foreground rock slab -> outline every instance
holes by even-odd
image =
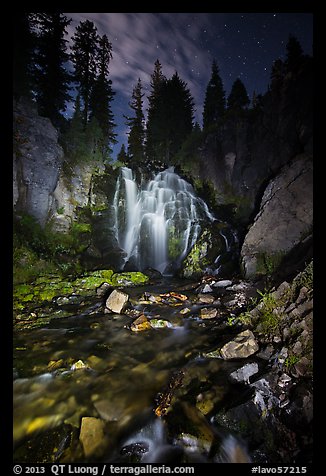
[[[83,417],[82,419],[79,439],[80,439],[86,457],[88,457],[95,453],[101,445],[103,441],[104,437],[104,422],[98,418],[90,417]]]
[[[113,290],[106,301],[106,308],[113,312],[118,314],[122,313],[122,312],[126,305],[129,299],[129,295],[119,290]]]
[[[225,344],[221,349],[220,353],[223,359],[227,360],[229,359],[246,358],[254,354],[259,350],[259,346],[255,338],[253,333],[249,330],[245,330],[237,335],[233,340]]]

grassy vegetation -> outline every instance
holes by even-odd
[[[281,252],[269,253],[266,252],[257,254],[257,274],[263,275],[270,278],[280,265],[285,255],[285,252]]]
[[[80,273],[82,270],[79,260],[79,255],[87,246],[90,227],[89,223],[73,223],[70,233],[60,233],[52,230],[52,224],[48,223],[44,228],[31,216],[24,214],[14,220],[13,261],[13,272],[14,284],[20,283],[29,282],[43,274],[59,274],[63,275]]]

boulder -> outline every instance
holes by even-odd
[[[243,366],[230,374],[231,379],[237,382],[242,382],[249,383],[249,378],[257,373],[259,369],[257,363],[248,363]]]
[[[313,219],[313,181],[312,160],[310,156],[303,154],[296,157],[292,163],[284,166],[276,177],[270,181],[264,192],[259,211],[245,238],[241,251],[242,264],[245,276],[250,279],[260,275],[269,275],[276,271],[281,263],[283,258],[298,246],[311,234]]]
[[[201,319],[211,319],[216,318],[218,314],[218,310],[215,308],[202,308],[200,311],[200,315]]]
[[[100,448],[103,443],[104,437],[104,422],[98,418],[90,417],[83,417],[81,423],[81,427],[80,434],[79,438],[83,448],[86,458],[92,455]]]
[[[106,308],[115,313],[120,314],[121,314],[127,303],[129,299],[129,295],[119,290],[114,289],[112,292],[109,296],[106,301]]]
[[[246,358],[255,353],[259,350],[259,346],[251,330],[246,330],[236,335],[234,339],[223,346],[220,351],[222,358],[226,360],[233,359]]]
[[[220,280],[213,284],[214,287],[217,288],[225,288],[232,285],[232,281],[228,280]]]
[[[133,321],[130,327],[130,329],[134,332],[139,332],[151,329],[152,327],[150,322],[145,315],[142,314],[142,315],[138,317],[135,321]]]
[[[190,252],[184,260],[179,273],[180,277],[195,279],[202,276],[207,268],[211,265],[213,265],[216,259],[225,249],[225,244],[224,240],[220,234],[217,226],[214,222],[210,227],[205,228],[197,241],[192,248]]]

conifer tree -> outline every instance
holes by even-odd
[[[67,40],[65,38],[67,25],[72,21],[61,13],[40,13],[34,14],[34,18],[37,28],[37,40],[34,59],[36,64],[35,75],[35,82],[36,96],[39,112],[43,116],[50,118],[54,125],[58,127],[62,124],[63,118],[61,114],[66,110],[66,103],[70,98],[69,94],[71,77],[66,68],[66,64],[69,58],[66,49]]]
[[[304,57],[302,48],[297,38],[292,35],[290,35],[286,46],[287,54],[286,60],[285,65],[286,63],[287,72],[297,72],[299,69],[302,63]]]
[[[242,81],[238,77],[234,82],[231,89],[230,95],[228,96],[228,100],[227,105],[229,110],[233,110],[238,111],[248,107],[250,103],[249,97],[248,96],[247,91]]]
[[[143,100],[142,85],[140,77],[137,83],[133,90],[132,95],[131,101],[129,103],[130,108],[134,111],[134,116],[130,117],[125,116],[127,120],[126,124],[130,127],[128,138],[128,153],[134,163],[141,163],[144,158],[144,146],[145,132],[144,121],[143,104]]]
[[[117,161],[121,162],[121,163],[125,164],[129,162],[129,158],[125,147],[125,144],[122,144],[121,148],[117,156]]]
[[[177,152],[181,147],[183,142],[191,132],[193,127],[194,111],[194,102],[186,83],[182,80],[176,72],[164,85],[161,92],[161,112],[164,125],[161,132],[161,160],[169,164],[170,160]]]
[[[271,73],[271,90],[278,91],[280,88],[284,79],[286,72],[286,67],[284,63],[281,59],[278,59],[273,62]]]
[[[164,127],[160,118],[160,95],[163,87],[166,81],[166,77],[163,75],[162,66],[159,60],[157,59],[154,65],[154,70],[151,76],[151,92],[148,100],[149,104],[147,120],[146,135],[146,155],[148,159],[159,160],[157,148],[157,137],[162,127]]]
[[[81,110],[80,99],[80,93],[76,97],[74,111],[73,115],[68,124],[66,132],[63,135],[63,144],[65,152],[65,156],[69,159],[69,162],[73,164],[82,162],[87,161],[88,157],[88,149],[86,141],[85,128],[83,122],[83,114]]]
[[[97,52],[97,60],[98,74],[91,92],[90,99],[90,119],[95,118],[102,131],[103,139],[103,143],[101,146],[103,159],[107,158],[108,155],[112,150],[109,145],[116,143],[116,133],[114,133],[115,125],[111,105],[115,93],[112,91],[112,81],[108,79],[109,71],[109,64],[112,57],[112,45],[109,41],[107,36],[103,35],[99,40],[99,44]]]
[[[32,53],[35,43],[36,38],[34,32],[33,34],[31,19],[29,13],[21,12],[17,12],[14,16],[14,31],[13,54],[13,89],[14,95],[18,97],[23,96],[30,97],[31,95],[33,81],[32,78]]]
[[[219,120],[223,117],[225,110],[225,92],[223,88],[223,84],[220,76],[218,67],[215,59],[212,64],[211,77],[207,86],[206,91],[203,113],[203,127],[205,131],[210,127],[217,124]]]
[[[89,20],[86,20],[81,22],[76,28],[74,36],[72,37],[73,41],[71,58],[75,68],[74,78],[77,83],[77,88],[83,102],[83,120],[85,126],[89,119],[90,104],[91,92],[96,80],[97,72],[98,44],[99,38],[94,23]]]

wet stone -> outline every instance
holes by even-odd
[[[148,452],[149,450],[149,444],[146,442],[142,441],[140,442],[132,443],[125,446],[120,450],[120,454],[122,455],[131,457],[132,456],[140,456]]]
[[[218,310],[215,308],[202,308],[200,311],[200,315],[201,319],[211,319],[216,318],[218,314]]]
[[[210,295],[206,295],[200,294],[198,296],[198,301],[201,303],[207,304],[211,304],[213,303],[215,299],[214,296]]]
[[[213,291],[212,287],[208,284],[205,284],[202,290],[200,291],[203,293],[209,293],[213,292]]]
[[[191,311],[191,309],[187,307],[182,309],[181,308],[180,313],[182,315],[189,314]]]
[[[259,346],[255,338],[253,333],[249,330],[245,330],[237,335],[233,340],[225,344],[221,349],[221,355],[223,359],[227,360],[229,359],[246,358],[255,353],[259,350]]]
[[[60,368],[64,365],[64,360],[62,359],[60,359],[56,361],[51,361],[49,362],[47,367],[50,372],[54,371]]]
[[[112,292],[106,301],[106,308],[107,308],[111,311],[118,314],[122,313],[123,310],[127,303],[129,299],[129,295],[119,290],[113,290]]]
[[[257,363],[248,363],[230,374],[231,379],[237,382],[242,382],[249,383],[249,379],[259,371],[259,369]]]
[[[135,332],[139,332],[151,329],[152,328],[150,322],[145,315],[142,314],[142,315],[138,317],[135,321],[133,321],[130,327],[131,331]]]
[[[232,281],[228,280],[222,280],[220,281],[219,281],[213,284],[213,287],[218,288],[225,288],[232,285]]]
[[[308,358],[307,357],[303,357],[294,365],[294,369],[292,371],[292,375],[294,375],[296,377],[303,377],[310,373],[311,373],[311,365]]]
[[[80,439],[86,458],[92,455],[96,452],[103,442],[104,438],[104,423],[100,419],[92,417],[83,417],[82,419],[79,439]]]
[[[112,287],[109,283],[105,282],[103,282],[96,290],[96,294],[100,297],[105,297],[109,292]]]
[[[79,360],[71,366],[71,370],[74,371],[88,368],[86,364],[81,360]]]
[[[256,354],[256,358],[257,357],[264,360],[269,360],[273,354],[274,353],[274,349],[272,345],[268,345],[258,353]]]

